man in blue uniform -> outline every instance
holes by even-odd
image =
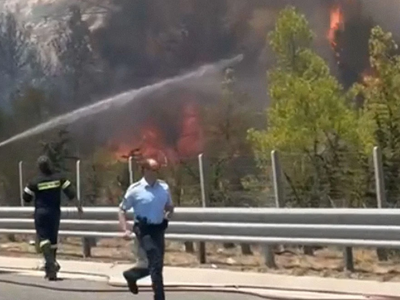
[[[59,173],[54,171],[51,165],[50,159],[46,156],[41,156],[38,160],[39,175],[30,181],[25,188],[23,194],[23,198],[26,203],[30,203],[33,199],[35,208],[34,213],[34,220],[36,232],[39,240],[41,250],[45,260],[45,278],[52,281],[57,279],[57,272],[61,269],[56,260],[58,235],[61,213],[61,190],[70,200],[74,200],[80,214],[83,212],[79,202],[75,197],[75,191],[72,187],[71,182]]]
[[[171,198],[168,183],[157,179],[160,166],[154,159],[146,159],[141,162],[143,175],[143,178],[129,187],[119,207],[119,220],[126,239],[131,239],[132,232],[127,223],[126,212],[133,208],[134,218],[134,223],[133,230],[139,242],[141,248],[145,251],[148,262],[148,268],[133,268],[124,272],[124,276],[132,293],[137,294],[138,292],[136,281],[150,274],[152,282],[152,286],[154,294],[154,300],[164,300],[165,298],[162,272],[163,268],[165,246],[164,241],[164,235],[165,231],[168,226],[168,221],[167,217],[172,214],[174,209]]]

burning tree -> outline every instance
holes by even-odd
[[[337,3],[330,9],[330,26],[327,37],[333,50],[340,74],[341,81],[345,88],[349,88],[355,83],[363,79],[363,77],[368,70],[368,42],[373,23],[372,19],[363,15],[362,4],[357,1],[348,1],[341,4]]]
[[[249,136],[261,168],[266,168],[265,162],[270,160],[265,156],[273,149],[299,154],[295,156],[291,155],[285,162],[287,166],[283,171],[289,185],[292,205],[306,207],[318,207],[324,204],[329,206],[337,201],[349,201],[345,205],[358,206],[363,199],[356,193],[363,181],[359,176],[359,158],[364,152],[364,146],[370,145],[372,138],[364,129],[369,125],[365,119],[359,117],[349,104],[348,100],[337,80],[331,75],[325,61],[311,49],[313,35],[304,16],[300,14],[292,6],[281,11],[274,30],[269,35],[270,44],[277,57],[277,66],[268,74],[271,105],[267,112],[269,126],[267,131],[250,130]]]

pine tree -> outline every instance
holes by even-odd
[[[287,7],[280,14],[274,30],[269,35],[270,44],[277,57],[276,67],[268,73],[269,89],[271,104],[267,111],[268,131],[249,130],[249,138],[257,156],[260,167],[268,170],[270,150],[278,150],[289,154],[283,162],[283,172],[289,187],[289,205],[305,207],[317,207],[345,200],[347,206],[360,205],[359,201],[364,201],[356,197],[354,182],[361,180],[355,175],[360,168],[359,159],[360,153],[369,148],[373,140],[368,129],[370,124],[366,118],[360,118],[355,110],[349,104],[347,96],[338,82],[330,73],[326,62],[311,49],[314,33],[310,30],[307,19],[292,7]]]

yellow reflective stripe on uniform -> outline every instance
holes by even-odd
[[[64,189],[71,185],[71,182],[68,180],[66,180],[62,186],[62,189]]]
[[[41,183],[38,184],[38,190],[44,190],[56,188],[60,187],[60,180],[56,180],[58,181],[45,182]]]
[[[27,187],[25,187],[24,190],[24,192],[32,196],[36,195],[34,193],[34,192]]]
[[[57,249],[58,248],[58,244],[53,244],[52,246],[51,244],[51,249]]]
[[[39,245],[40,247],[41,248],[46,245],[49,244],[50,244],[50,240],[44,240],[42,241],[41,241]]]

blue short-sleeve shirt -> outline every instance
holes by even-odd
[[[168,204],[172,204],[168,183],[158,179],[153,185],[149,185],[143,177],[141,180],[131,185],[126,192],[119,208],[125,211],[132,209],[135,217],[147,218],[148,222],[154,224],[158,224],[162,223],[164,219],[165,207]]]

